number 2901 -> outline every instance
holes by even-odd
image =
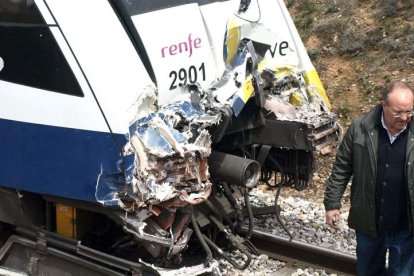
[[[171,80],[170,90],[176,89],[177,87],[181,87],[187,85],[187,83],[192,84],[194,84],[200,81],[205,81],[206,77],[205,76],[205,67],[203,62],[200,67],[196,68],[193,64],[188,69],[184,68],[180,68],[179,70],[170,72],[169,76]]]

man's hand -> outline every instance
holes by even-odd
[[[335,227],[335,223],[340,220],[340,211],[339,209],[336,209],[332,210],[326,211],[326,223],[333,227]]]

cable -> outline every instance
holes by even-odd
[[[214,213],[216,217],[220,218],[221,220],[225,219],[224,220],[231,228],[233,232],[234,230],[234,225],[231,221],[230,219],[224,211],[223,214],[220,214],[219,210],[215,207],[209,199],[206,199],[203,203],[208,206],[209,209]]]
[[[230,188],[226,182],[222,182],[222,185],[224,194],[230,203],[232,207],[235,211],[237,221],[236,224],[236,228],[239,229],[243,224],[243,218],[242,211],[239,205],[232,195]]]
[[[279,213],[277,209],[277,204],[281,190],[283,186],[281,182],[278,186],[278,189],[276,193],[275,200],[275,210],[276,218],[279,223],[282,227],[287,233],[289,236],[291,241],[293,239],[293,235],[290,233],[285,224],[281,218]],[[274,163],[281,173],[283,175],[284,175],[282,167],[279,164],[270,154],[268,157],[273,163]],[[276,182],[276,177],[274,181]],[[276,183],[275,184],[276,186]]]
[[[251,235],[252,237],[253,229],[253,213],[251,205],[249,199],[249,191],[247,187],[244,187],[244,195],[245,205],[247,210],[249,225],[248,231],[245,237],[246,239],[250,239]]]
[[[194,213],[193,207],[191,205],[190,209],[191,215],[191,219],[192,225],[197,237],[199,240],[207,255],[206,259],[207,263],[210,263],[213,259],[212,253],[202,234],[200,229],[197,223]]]
[[[256,23],[260,21],[261,17],[261,11],[260,6],[258,0],[256,0],[256,1],[258,8],[259,15],[258,19],[253,21],[251,20],[246,19],[242,17],[235,13],[233,14],[237,17],[242,20],[246,21],[250,23]]]

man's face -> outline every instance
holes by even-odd
[[[388,129],[392,134],[396,134],[405,128],[411,119],[413,108],[413,101],[414,97],[412,92],[408,89],[404,88],[399,88],[397,87],[389,94],[387,99],[384,101],[382,103],[384,114],[384,120],[386,125]]]

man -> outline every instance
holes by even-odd
[[[354,121],[347,131],[338,149],[335,163],[327,183],[324,201],[326,212],[326,222],[333,227],[340,216],[341,198],[352,175],[351,196],[351,207],[348,221],[349,227],[356,230],[357,246],[356,250],[358,275],[414,275],[414,239],[413,235],[414,191],[414,123],[411,119],[413,115],[413,91],[405,82],[399,81],[388,86],[384,89],[382,102],[368,113],[363,115]],[[389,255],[388,262],[388,271],[386,267],[386,254],[387,250]]]

